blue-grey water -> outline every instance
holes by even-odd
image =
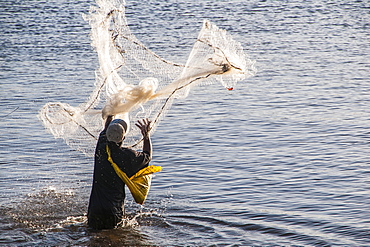
[[[85,101],[94,86],[94,72],[99,66],[96,53],[91,49],[88,23],[81,18],[95,2],[86,0],[69,1],[7,0],[0,3],[0,246],[131,246],[135,245],[170,246],[370,246],[370,5],[368,1],[321,0],[315,1],[229,0],[225,1],[191,0],[127,1],[127,17],[133,31],[144,44],[161,56],[179,62],[185,62],[204,18],[231,32],[256,62],[258,75],[239,83],[234,91],[227,91],[220,85],[211,85],[195,88],[187,99],[176,101],[153,136],[154,154],[153,164],[162,166],[164,170],[155,176],[150,194],[143,208],[137,206],[129,195],[125,208],[129,222],[124,228],[93,233],[86,228],[86,212],[92,178],[93,160],[69,148],[61,139],[54,139],[37,118],[38,111],[46,102],[59,101],[76,106]]]

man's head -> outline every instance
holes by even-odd
[[[107,129],[106,134],[108,141],[114,142],[118,144],[122,142],[126,133],[127,129],[127,124],[124,120],[120,119],[114,119],[109,125]]]

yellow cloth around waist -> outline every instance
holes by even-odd
[[[159,166],[152,165],[144,168],[139,171],[130,178],[124,173],[112,159],[110,150],[107,144],[106,149],[108,156],[108,161],[110,162],[118,176],[122,179],[129,189],[135,201],[139,204],[143,204],[149,192],[151,184],[152,176],[153,173],[161,171],[163,169]]]

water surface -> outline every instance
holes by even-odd
[[[234,91],[226,91],[220,84],[195,88],[187,99],[175,102],[170,111],[153,136],[154,154],[153,164],[162,166],[164,170],[155,176],[150,194],[144,207],[137,206],[129,195],[126,202],[127,226],[120,229],[98,232],[87,231],[85,217],[92,178],[93,160],[70,148],[47,132],[37,118],[38,111],[46,102],[59,101],[77,105],[85,101],[94,86],[94,71],[99,67],[96,54],[90,46],[89,26],[80,15],[87,14],[92,1],[6,1],[0,5],[0,77],[1,81],[0,136],[0,246],[76,245],[98,246],[103,245],[208,246],[285,245],[314,246],[370,246],[369,194],[370,155],[370,84],[369,80],[370,66],[370,5],[365,1],[192,1],[127,1],[127,16],[132,30],[148,47],[169,60],[185,62],[204,19],[208,19],[230,32],[253,58],[259,71],[256,76],[238,84]]]

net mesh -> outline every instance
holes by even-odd
[[[158,56],[143,45],[130,30],[125,17],[125,2],[117,0],[97,0],[97,6],[91,7],[89,15],[84,16],[91,26],[92,45],[98,54],[100,67],[96,74],[95,88],[86,102],[78,106],[74,107],[66,103],[56,102],[47,103],[40,111],[39,116],[48,130],[57,138],[62,138],[74,149],[79,150],[88,155],[93,155],[97,138],[103,126],[103,120],[109,115],[114,115],[118,118],[123,118],[131,124],[124,143],[125,146],[140,147],[141,141],[141,135],[139,130],[133,123],[142,118],[149,118],[153,122],[151,132],[153,132],[172,104],[174,98],[186,98],[191,88],[200,83],[210,83],[218,82],[228,89],[232,89],[237,82],[255,74],[254,63],[243,50],[241,44],[236,41],[224,30],[220,29],[209,21],[205,21],[186,63],[179,64],[168,61]]]

